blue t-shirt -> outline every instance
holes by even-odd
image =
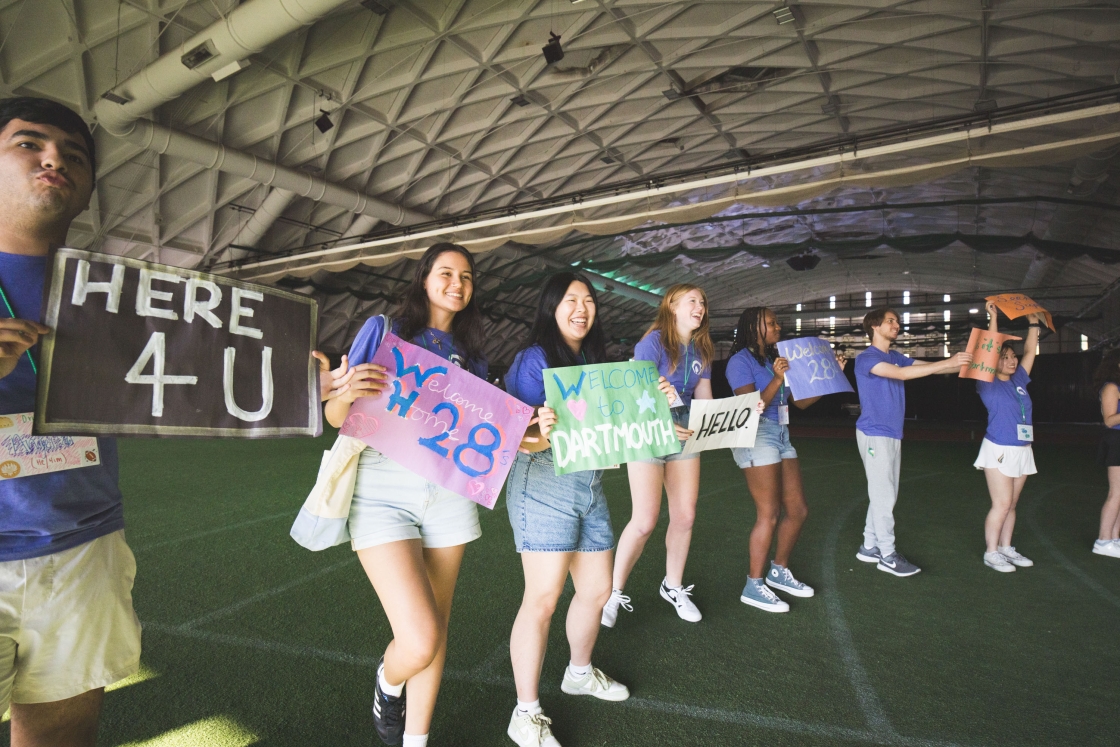
[[[856,357],[855,366],[857,387],[861,408],[861,414],[856,424],[857,429],[869,436],[882,436],[902,440],[905,412],[905,389],[903,381],[871,374],[871,369],[881,361],[904,368],[913,365],[913,360],[894,350],[885,353],[874,346],[870,346]]]
[[[998,377],[991,382],[977,381],[976,386],[979,395],[988,411],[988,424],[985,438],[998,445],[1009,446],[1024,446],[1031,444],[1027,441],[1021,441],[1018,437],[1017,427],[1019,423],[1032,424],[1032,402],[1026,388],[1030,381],[1030,377],[1020,365],[1008,381],[1002,381]]]
[[[512,396],[530,406],[538,407],[544,404],[546,398],[542,371],[549,367],[544,350],[538,344],[517,353],[505,377],[506,391]]]
[[[760,392],[768,386],[774,377],[772,361],[767,360],[765,365],[759,363],[748,349],[743,349],[731,357],[728,361],[726,371],[726,378],[732,390],[751,384]],[[790,399],[793,393],[783,384],[765,410],[762,416],[774,422],[779,422],[778,407]]]
[[[687,347],[682,344],[676,370],[670,375],[669,370],[669,359],[662,344],[659,331],[653,331],[641,339],[634,349],[634,359],[640,361],[649,361],[655,363],[661,376],[665,377],[679,392],[684,405],[690,404],[697,385],[701,379],[711,379],[711,367],[703,365],[692,341]]]
[[[118,460],[116,439],[98,438],[100,465],[0,481],[0,562],[45,556],[72,548],[124,528],[122,497],[118,487]],[[11,254],[0,251],[0,285],[17,318],[42,321],[42,295],[48,258]],[[36,376],[25,353],[11,374],[0,379],[0,414],[26,413],[35,410]],[[40,348],[37,344],[31,351],[38,365]],[[7,307],[0,303],[0,316],[9,317]]]
[[[456,349],[452,334],[431,328],[426,328],[413,338],[411,342],[443,358],[482,379],[486,379],[488,374],[488,361],[484,359],[467,361]],[[354,340],[348,355],[349,366],[354,366],[371,362],[379,347],[384,335],[385,318],[382,314],[368,318]],[[394,334],[399,334],[400,320],[393,320],[392,326]]]

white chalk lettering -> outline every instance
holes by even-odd
[[[262,420],[268,416],[273,406],[274,387],[271,363],[272,355],[272,347],[263,347],[261,370],[262,404],[260,409],[254,412],[245,411],[236,404],[233,391],[235,358],[236,352],[235,347],[227,347],[224,352],[223,381],[224,402],[228,413],[245,422],[254,422]]]
[[[154,301],[171,301],[173,297],[172,292],[160,291],[152,288],[152,281],[156,280],[176,284],[181,283],[183,278],[177,275],[153,270],[141,267],[135,307],[138,316],[162,318],[172,320],[178,320],[178,315],[170,309],[159,308],[152,305]]]
[[[610,423],[597,425],[595,429],[602,434],[603,447],[606,453],[608,454],[612,453],[611,442],[610,438],[613,428]],[[615,438],[614,450],[618,451],[617,440],[617,432]]]
[[[78,260],[73,291],[71,301],[72,305],[83,306],[89,293],[106,293],[106,311],[114,314],[118,313],[121,293],[125,274],[125,265],[113,264],[111,280],[107,282],[89,282],[90,263],[85,260]]]
[[[549,438],[553,451],[553,455],[557,465],[562,468],[566,467],[571,459],[571,451],[568,436],[564,431],[553,430]]]
[[[190,276],[187,281],[185,294],[183,320],[191,324],[196,314],[217,329],[221,329],[222,323],[212,310],[220,305],[222,298],[221,288],[214,282]],[[197,295],[199,289],[205,289],[208,293],[208,298],[204,301],[198,300]]]
[[[245,290],[235,286],[232,290],[231,311],[229,329],[231,333],[250,337],[256,339],[262,339],[263,333],[260,329],[244,326],[239,323],[242,318],[248,319],[254,317],[255,311],[249,307],[242,306],[242,300],[255,301],[263,301],[263,294],[256,291]]]
[[[137,360],[126,374],[125,381],[131,384],[153,385],[151,413],[153,417],[162,417],[164,408],[164,385],[196,385],[197,376],[175,375],[165,375],[166,355],[165,337],[163,332],[154,332]],[[142,374],[149,360],[153,360],[153,374]]]
[[[590,456],[590,450],[593,449],[596,455],[602,455],[602,449],[598,446],[596,433],[591,428],[582,428],[581,433],[587,452],[587,456]]]

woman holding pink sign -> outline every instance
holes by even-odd
[[[556,422],[555,411],[545,406],[544,369],[606,362],[605,335],[597,314],[597,298],[593,286],[583,275],[565,272],[548,277],[542,289],[535,320],[526,346],[518,352],[505,378],[508,393],[537,410],[541,440],[518,454],[506,483],[506,502],[517,551],[521,556],[525,580],[524,596],[511,633],[510,650],[518,700],[506,734],[521,747],[559,747],[539,701],[539,684],[551,621],[569,574],[575,591],[566,616],[566,630],[571,660],[562,677],[561,692],[574,695],[588,695],[607,701],[627,700],[630,691],[593,666],[590,659],[597,638],[602,610],[611,593],[613,529],[602,485],[602,470],[581,471],[556,476],[548,436]]]
[[[977,381],[977,391],[988,412],[988,426],[974,467],[984,471],[992,502],[985,524],[986,549],[983,559],[985,565],[999,572],[1014,572],[1016,568],[1033,566],[1033,562],[1018,552],[1011,544],[1016,517],[1016,506],[1028,475],[1037,474],[1031,445],[1034,441],[1032,403],[1027,388],[1036,353],[1041,325],[1037,314],[1029,314],[1030,326],[1022,358],[1018,357],[1010,340],[1003,343],[994,378],[991,382]],[[990,317],[989,332],[998,333],[998,309],[994,302],[988,301],[986,307]]]
[[[613,591],[603,610],[601,624],[607,627],[614,627],[620,607],[631,610],[629,597],[622,594],[625,584],[658,521],[663,486],[667,497],[669,520],[666,536],[666,572],[658,594],[672,605],[680,618],[689,622],[699,622],[703,616],[689,597],[693,586],[683,586],[683,574],[690,546],[699,492],[700,456],[699,452],[687,455],[683,453],[627,464],[632,502],[632,516],[619,539],[613,574]],[[714,356],[714,347],[710,337],[706,294],[696,285],[678,284],[669,288],[662,300],[654,322],[635,348],[634,359],[654,362],[661,376],[677,394],[670,404],[677,435],[683,442],[693,433],[687,429],[692,399],[712,399],[710,364]]]
[[[482,536],[475,503],[419,476],[368,446],[360,454],[348,525],[351,543],[385,611],[394,635],[377,668],[373,713],[377,734],[386,745],[425,746],[446,657],[447,630],[453,596],[466,543]],[[481,314],[473,296],[475,269],[472,255],[460,245],[442,243],[432,246],[421,258],[393,319],[380,315],[367,319],[349,351],[348,362],[355,375],[324,408],[327,421],[340,428],[359,397],[378,396],[388,388],[383,368],[369,364],[389,330],[485,380],[489,367],[482,353],[484,334]],[[410,702],[406,717],[406,683]]]
[[[796,451],[790,443],[788,405],[793,396],[785,384],[785,373],[790,369],[788,360],[778,355],[777,344],[781,338],[781,326],[774,312],[767,308],[754,307],[743,310],[736,327],[735,341],[726,371],[727,379],[736,396],[759,391],[762,413],[754,447],[731,449],[737,465],[742,470],[756,507],[756,522],[750,536],[750,553],[748,578],[740,598],[743,603],[770,612],[788,612],[789,604],[777,596],[774,590],[805,598],[814,596],[813,588],[796,579],[788,567],[790,557],[808,514]],[[819,396],[793,401],[801,410],[819,400]],[[765,566],[776,533],[777,548],[767,570]],[[837,364],[841,372],[845,366],[845,359],[837,356]]]

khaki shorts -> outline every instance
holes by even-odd
[[[130,599],[137,566],[121,530],[59,553],[31,559],[0,562],[0,714],[8,709],[10,702],[29,704],[64,700],[110,684],[138,672],[141,630]]]

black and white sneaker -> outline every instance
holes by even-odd
[[[380,739],[387,745],[402,745],[405,722],[406,693],[402,692],[398,698],[385,694],[380,687],[380,676],[384,668],[384,657],[382,657],[377,668],[377,678],[375,688],[375,696],[372,708],[375,729]]]
[[[897,551],[889,555],[880,558],[877,565],[877,569],[901,577],[907,577],[919,573],[921,569],[909,561]]]

